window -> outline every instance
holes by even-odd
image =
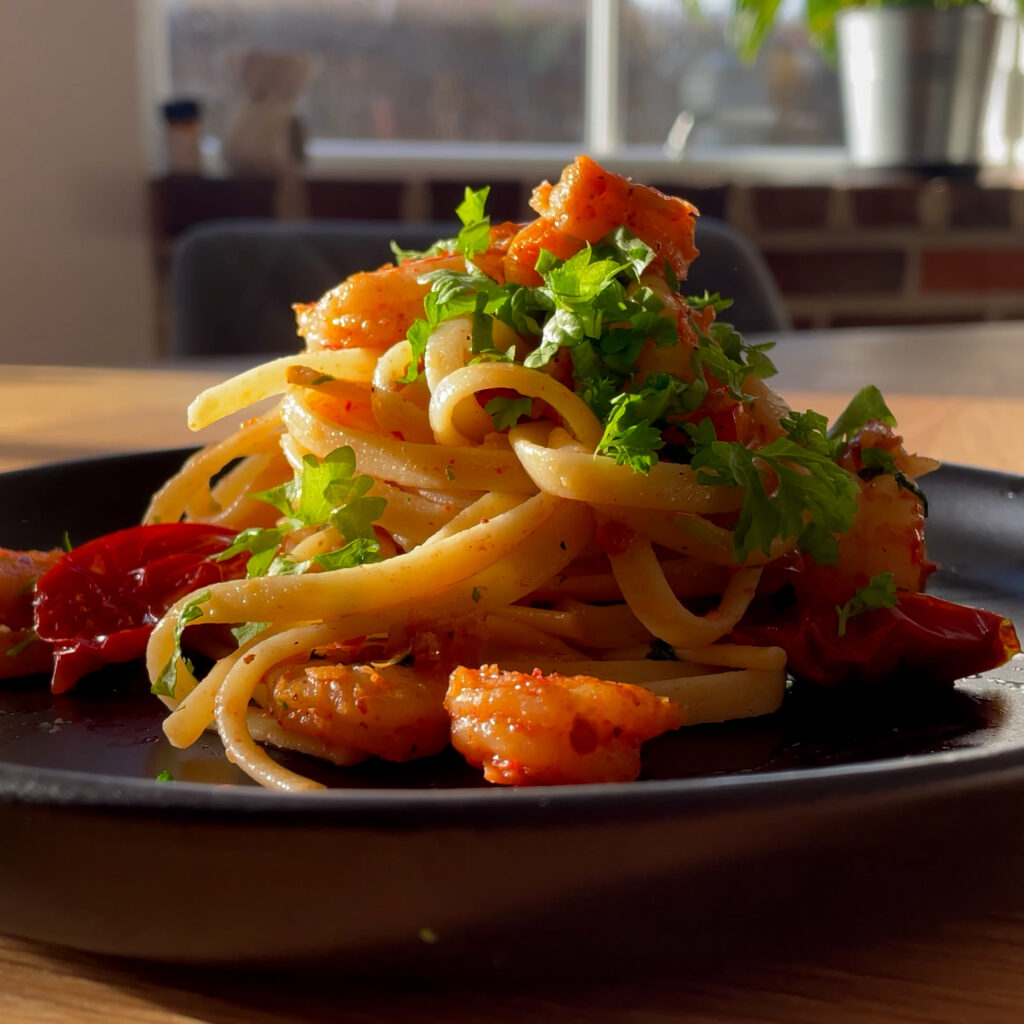
[[[303,110],[312,134],[319,138],[480,142],[561,142],[580,139],[582,130],[585,5],[576,0],[497,2],[490,0],[290,0],[286,3],[261,0],[170,0],[168,14],[172,89],[208,99],[213,132],[222,125],[233,56],[244,49],[288,50],[314,55],[319,65]]]
[[[626,144],[660,144],[666,141],[674,123],[688,126],[687,148],[694,152],[722,147],[843,145],[838,79],[834,70],[811,45],[796,18],[800,8],[792,3],[782,28],[773,33],[753,63],[744,63],[727,43],[727,2],[707,3],[705,19],[694,19],[680,0],[631,0],[621,5],[619,34],[625,66],[623,136]]]
[[[792,14],[751,65],[742,64],[726,43],[726,0],[704,0],[706,16],[694,19],[684,0],[163,0],[162,45],[166,52],[165,93],[202,100],[205,131],[212,141],[221,136],[229,118],[239,54],[247,50],[282,50],[310,55],[318,67],[300,107],[314,170],[343,160],[350,170],[364,160],[406,159],[414,152],[443,162],[446,152],[464,164],[468,152],[513,161],[564,159],[584,147],[598,156],[708,164],[774,160],[806,163],[815,156],[838,166],[842,163],[839,99],[835,73],[813,50]]]

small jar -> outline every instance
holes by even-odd
[[[166,130],[166,157],[168,173],[180,175],[198,175],[201,171],[199,136],[200,130],[201,104],[197,101],[190,99],[179,99],[166,102],[161,107]]]

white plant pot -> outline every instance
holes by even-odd
[[[919,7],[847,8],[836,19],[840,80],[849,154],[856,165],[877,168],[907,168],[930,173],[952,173],[976,171],[981,159],[981,129],[993,71],[996,41],[1001,18],[982,5],[939,10]]]

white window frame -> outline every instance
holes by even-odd
[[[307,141],[307,176],[417,181],[440,178],[509,179],[537,180],[554,174],[583,150],[614,170],[657,181],[708,179],[802,181],[828,179],[849,170],[851,165],[844,146],[738,146],[704,147],[699,154],[672,154],[660,145],[628,145],[622,141],[620,95],[620,51],[616,43],[620,0],[585,0],[588,6],[585,71],[585,138],[578,144],[470,143],[312,138]],[[136,0],[139,50],[142,138],[154,173],[159,173],[163,163],[162,128],[156,111],[170,93],[169,35],[167,29],[169,0]],[[205,171],[214,175],[223,173],[218,140],[207,136],[202,145]]]

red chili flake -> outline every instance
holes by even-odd
[[[634,535],[634,531],[626,525],[612,520],[608,520],[599,525],[595,534],[595,539],[598,545],[608,554],[621,554],[626,550]]]

